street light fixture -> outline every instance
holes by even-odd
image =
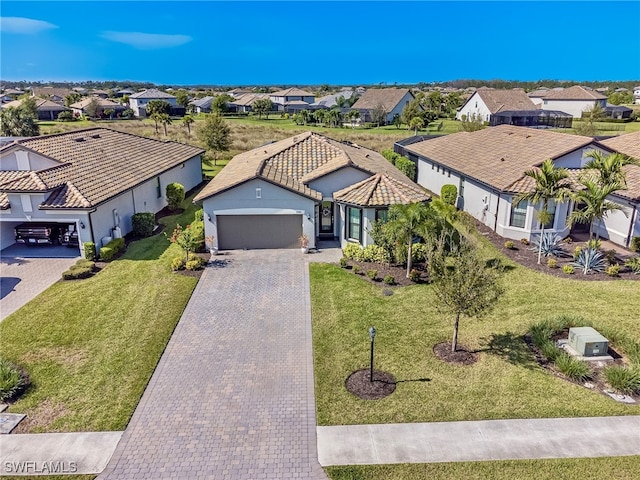
[[[376,330],[373,326],[369,328],[369,333],[371,345],[370,354],[370,382],[373,382],[373,376],[374,354],[374,342],[376,334]]]

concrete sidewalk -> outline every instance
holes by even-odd
[[[323,466],[338,465],[453,462],[496,460],[568,458],[577,458],[640,455],[640,416],[621,416],[617,417],[528,419],[396,424],[317,427],[319,463]]]
[[[114,452],[123,432],[111,431],[107,432],[50,433],[38,434],[13,434],[0,436],[0,475],[42,475],[65,474],[97,474],[103,471]]]

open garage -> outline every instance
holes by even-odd
[[[298,239],[302,234],[302,215],[298,214],[289,215],[217,215],[218,233],[218,244],[220,249],[256,249],[299,248],[299,243]]]

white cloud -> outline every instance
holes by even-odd
[[[110,41],[121,43],[131,46],[138,49],[145,50],[176,47],[187,43],[191,41],[192,37],[185,35],[152,34],[137,32],[127,32],[105,31],[100,37]]]
[[[0,31],[7,33],[24,34],[37,34],[46,30],[58,28],[58,26],[45,21],[21,17],[0,17]]]

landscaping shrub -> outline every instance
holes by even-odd
[[[414,282],[419,282],[420,280],[420,272],[417,270],[416,269],[412,269],[409,274],[409,279]]]
[[[166,188],[166,196],[167,202],[169,209],[174,210],[178,209],[184,200],[185,198],[185,191],[184,186],[179,183],[175,182],[167,185]]]
[[[391,163],[395,165],[396,161],[400,156],[399,154],[395,152],[391,149],[385,149],[381,151],[382,156],[388,160]]]
[[[176,271],[185,269],[185,258],[182,256],[178,256],[180,257],[175,257],[171,262],[170,267],[171,271]]]
[[[598,238],[598,240],[594,239],[590,239],[586,244],[587,248],[597,250],[601,248],[601,242]]]
[[[362,261],[381,264],[385,263],[389,263],[390,259],[387,253],[384,248],[378,245],[369,245],[362,249],[360,253],[360,260]]]
[[[91,270],[95,270],[95,262],[87,259],[80,259],[70,268],[90,268]]]
[[[111,248],[112,247],[105,246],[100,249],[100,259],[104,261],[110,261],[115,257],[116,253],[117,253],[115,249]]]
[[[515,245],[513,241],[509,240],[507,241],[506,241],[504,245],[505,247],[506,248],[511,250],[515,248]]]
[[[185,269],[189,271],[193,271],[198,270],[202,268],[202,264],[197,260],[188,260],[185,265]]]
[[[95,261],[96,259],[96,250],[95,243],[91,242],[85,242],[84,245],[85,258],[91,261]]]
[[[116,238],[111,241],[106,245],[100,249],[100,259],[104,261],[109,261],[113,259],[118,253],[122,252],[125,248],[125,238]]]
[[[623,394],[627,394],[640,393],[640,367],[627,367],[615,365],[604,368],[604,374],[608,384],[615,390]]]
[[[633,252],[640,252],[640,236],[635,236],[631,239],[630,245],[629,249]]]
[[[562,350],[556,346],[554,342],[550,340],[547,340],[541,344],[540,349],[541,353],[546,357],[549,362],[555,362],[558,357],[562,352]]]
[[[395,162],[395,166],[404,174],[414,182],[416,178],[416,166],[414,162],[403,156],[398,156]]]
[[[68,122],[77,120],[76,119],[76,118],[73,114],[73,112],[66,110],[68,111],[63,111],[58,114],[57,119],[59,121]]]
[[[562,268],[563,272],[570,275],[574,273],[574,267],[571,265],[564,265]]]
[[[416,243],[412,245],[412,261],[415,263],[426,262],[427,256],[428,248],[426,244],[422,243]]]
[[[348,266],[348,262],[346,257],[341,257],[339,261],[339,264],[341,268],[345,268]]]
[[[544,235],[538,235],[534,241],[534,246],[529,249],[536,252],[541,251],[542,255],[546,257],[551,256],[558,256],[564,253],[564,249],[562,247],[562,240],[559,236],[554,234],[551,232],[545,232]]]
[[[630,270],[636,274],[640,274],[640,256],[632,258],[626,260],[625,262],[625,266],[630,269]],[[640,237],[636,237],[636,238],[640,238]]]
[[[386,275],[384,278],[384,283],[387,285],[395,285],[395,278],[391,275]]]
[[[609,265],[613,265],[616,264],[616,251],[613,249],[604,252],[604,255],[606,260]]]
[[[609,276],[613,277],[617,277],[619,275],[620,269],[620,265],[616,264],[612,265],[610,265],[605,269],[605,273]]]
[[[362,251],[363,251],[362,247],[357,243],[349,242],[343,249],[344,256],[352,260],[362,261],[363,255]]]
[[[558,356],[554,362],[559,371],[572,380],[579,382],[583,382],[590,377],[590,372],[589,367],[586,362],[580,360],[566,353],[562,352]]]
[[[549,258],[547,261],[547,265],[548,267],[553,269],[558,268],[558,263],[556,259],[554,258]]]
[[[377,270],[373,269],[371,269],[366,272],[367,278],[368,276],[371,280],[375,280],[377,277]]]
[[[574,260],[577,259],[582,251],[582,247],[580,246],[576,246],[574,250],[573,255]]]
[[[520,243],[526,246],[530,245],[530,241],[528,239],[524,238],[523,237],[520,241]]]
[[[8,401],[14,398],[22,392],[29,384],[29,377],[21,372],[19,368],[10,362],[1,357],[0,358],[0,402]]]
[[[356,265],[355,264],[352,268],[352,270],[354,273],[355,274],[361,275],[362,274],[362,270],[360,266]]]
[[[194,221],[197,222],[204,221],[204,213],[203,209],[198,209],[200,210],[196,210],[194,216]]]
[[[598,273],[603,271],[605,266],[603,253],[593,248],[588,248],[580,252],[580,253],[573,263],[574,266],[582,269],[584,275],[594,272]]]
[[[143,212],[132,215],[132,226],[133,234],[142,237],[148,237],[152,235],[155,227],[155,215],[151,212]]]
[[[70,269],[62,273],[62,280],[72,280],[88,278],[93,275],[93,268],[89,267],[84,267],[72,266]]]
[[[450,184],[446,184],[441,187],[441,191],[440,193],[442,201],[447,204],[451,205],[455,205],[457,196],[457,186]]]

